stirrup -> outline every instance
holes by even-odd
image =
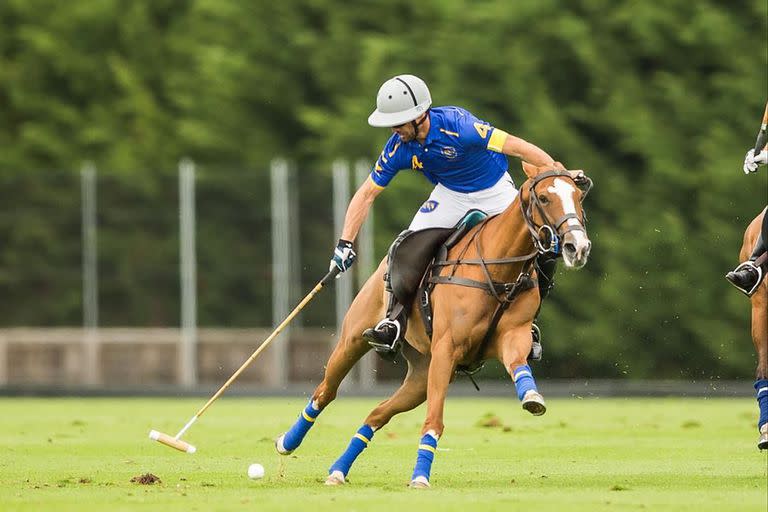
[[[401,345],[401,327],[398,321],[387,318],[382,320],[373,328],[366,329],[363,333],[363,338],[376,352],[380,356],[384,359],[390,362],[394,361],[399,353]],[[376,334],[381,333],[381,328],[386,325],[393,325],[395,329],[395,337],[391,343],[384,343],[379,340]]]
[[[753,261],[748,260],[738,265],[734,270],[727,273],[725,277],[734,287],[749,297],[753,295],[762,282],[764,275],[761,266],[755,265]],[[747,269],[751,270],[757,273],[757,278],[753,285],[749,288],[743,287],[734,280],[737,273]]]

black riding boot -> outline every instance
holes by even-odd
[[[390,298],[387,310],[387,316],[374,327],[366,329],[363,333],[363,339],[384,359],[391,362],[396,358],[399,353],[407,324],[407,319],[403,307],[397,301],[390,291]]]
[[[556,268],[557,260],[557,256],[550,253],[546,253],[538,256],[536,262],[536,266],[541,304],[554,286],[554,275]],[[528,359],[534,361],[539,361],[542,357],[541,334],[540,329],[537,324],[538,311],[532,327],[532,347]]]
[[[766,251],[765,242],[765,234],[768,224],[768,212],[763,219],[762,231],[757,240],[753,250],[752,254],[748,260],[740,264],[733,270],[727,273],[725,277],[730,283],[740,291],[749,297],[753,295],[759,286],[765,274],[764,265],[758,265],[754,262]]]
[[[405,230],[398,236],[391,246],[388,255],[388,262],[390,267],[384,277],[386,290],[390,295],[385,318],[374,327],[366,329],[362,335],[364,340],[384,359],[391,362],[396,358],[400,350],[407,326],[406,308],[399,303],[393,292],[391,281],[392,263],[394,259],[394,254],[400,244],[412,231]]]

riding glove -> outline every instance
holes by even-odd
[[[333,270],[334,267],[338,268],[340,272],[344,272],[350,268],[354,262],[356,257],[352,242],[341,239],[338,242],[329,266],[329,270]]]
[[[747,153],[745,157],[743,168],[744,173],[747,174],[757,171],[759,165],[765,165],[768,161],[768,150],[764,149],[755,156],[754,153],[754,149],[750,149]]]

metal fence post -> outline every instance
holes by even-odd
[[[334,228],[336,236],[340,236],[342,231],[350,194],[349,182],[350,178],[350,171],[348,162],[341,160],[335,160],[332,165],[333,177],[333,206]],[[341,332],[343,321],[352,300],[353,286],[353,280],[351,275],[342,275],[335,283],[336,335],[332,343],[336,342]]]
[[[270,174],[271,178],[271,199],[272,271],[272,291],[273,327],[277,327],[288,316],[290,309],[291,279],[290,275],[291,255],[290,203],[289,190],[289,170],[287,162],[282,159],[274,159],[271,164]],[[273,355],[273,362],[271,369],[270,384],[275,387],[283,387],[287,384],[289,373],[288,362],[289,348],[287,342],[290,338],[290,326],[286,326],[270,349]]]
[[[359,262],[357,270],[358,285],[357,290],[361,289],[367,280],[375,270],[373,214],[373,209],[371,209],[364,223],[358,236]],[[361,388],[370,389],[376,385],[376,355],[370,350],[358,363],[358,381]],[[355,164],[355,181],[358,188],[363,184],[370,174],[370,164],[364,160],[358,160]]]
[[[84,382],[91,387],[100,384],[98,324],[98,266],[97,243],[97,205],[96,168],[92,163],[88,162],[81,167],[81,206],[82,228],[82,281],[83,311]]]
[[[179,383],[186,388],[193,387],[197,381],[197,328],[196,265],[195,216],[195,165],[190,159],[183,159],[179,164],[180,266],[181,306],[181,332],[180,345],[178,353]]]

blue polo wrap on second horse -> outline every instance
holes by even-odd
[[[768,379],[762,379],[756,381],[754,385],[756,392],[756,398],[758,402],[760,414],[758,422],[758,428],[762,427],[762,425],[768,423]]]

